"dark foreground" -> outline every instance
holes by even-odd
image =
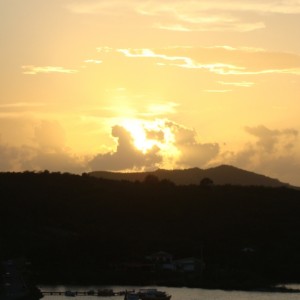
[[[147,180],[143,182],[118,182],[68,174],[43,172],[38,174],[27,172],[23,173],[0,173],[0,260],[15,257],[25,257],[31,261],[36,280],[40,284],[151,285],[184,286],[229,289],[268,289],[280,283],[300,282],[300,217],[300,191],[287,188],[246,187],[232,186],[177,186],[166,180]],[[181,268],[166,271],[163,261],[150,255],[162,251],[172,255],[167,258],[169,263],[192,257],[195,263],[193,271],[187,271]]]

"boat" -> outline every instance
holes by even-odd
[[[95,295],[95,291],[93,290],[88,290],[87,293],[87,295]]]
[[[127,290],[125,293],[124,300],[138,300],[140,299],[139,294],[140,293],[133,292],[135,291],[131,292],[127,292]]]
[[[68,290],[66,291],[65,291],[64,295],[68,297],[75,297],[76,296],[76,292],[75,292]]]
[[[30,273],[27,268],[28,264],[25,260],[21,259],[15,260],[9,260],[1,262],[1,275],[0,300],[40,300],[43,296],[42,292],[35,286],[30,278]]]
[[[170,300],[172,296],[163,291],[159,291],[156,289],[140,289],[138,293],[141,300]]]

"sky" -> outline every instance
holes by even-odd
[[[84,0],[0,0],[0,81],[0,171],[40,171],[44,170],[75,173],[103,170],[125,172],[164,169],[210,168],[224,163],[300,186],[300,41],[299,37],[300,19],[300,0]]]

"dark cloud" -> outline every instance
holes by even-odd
[[[118,145],[116,151],[114,152],[103,154],[99,154],[90,161],[89,166],[94,170],[115,170],[138,169],[153,168],[157,166],[162,160],[162,158],[159,154],[159,148],[155,147],[145,154],[140,151],[134,146],[133,139],[130,133],[124,128],[120,126],[114,126],[112,129],[112,136],[118,138]]]

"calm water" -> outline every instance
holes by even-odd
[[[295,299],[300,300],[300,294],[294,293],[278,293],[256,292],[225,291],[219,290],[206,290],[202,289],[182,288],[158,287],[156,289],[164,291],[172,295],[171,300],[240,300],[252,300],[256,299],[267,300],[277,300],[282,299],[293,300]],[[96,286],[85,287],[71,286],[57,286],[53,287],[47,286],[48,287],[42,286],[44,287],[40,287],[42,291],[64,291],[68,290],[75,291],[83,291],[85,292],[92,289],[96,291],[97,289],[110,288],[115,292],[127,290],[137,290],[142,287],[122,286],[96,287]],[[51,296],[45,295],[43,300],[108,300],[123,300],[123,296],[104,297],[92,296],[78,296],[74,297],[56,296]]]

